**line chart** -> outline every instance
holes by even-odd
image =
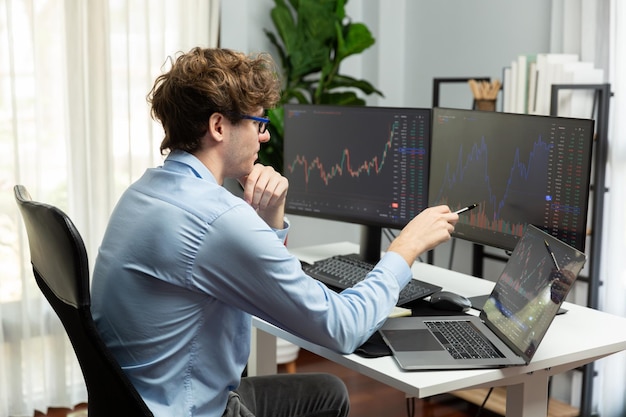
[[[319,156],[315,156],[309,163],[305,155],[296,155],[292,163],[288,165],[289,172],[292,173],[298,168],[302,168],[304,173],[304,182],[308,186],[312,172],[317,171],[324,185],[328,186],[330,181],[336,177],[346,175],[354,178],[358,178],[364,173],[368,175],[378,175],[382,170],[394,137],[394,133],[397,128],[398,123],[394,122],[390,130],[388,139],[385,143],[380,158],[376,156],[368,160],[362,161],[353,167],[349,149],[344,147],[338,162],[332,165],[327,169]]]

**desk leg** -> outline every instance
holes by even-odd
[[[529,376],[528,380],[523,383],[507,386],[506,411],[506,417],[532,417],[547,416],[548,400],[548,378],[537,375]]]
[[[277,374],[276,347],[276,337],[257,328],[253,327],[251,337],[251,350],[247,370],[249,376],[255,376]]]

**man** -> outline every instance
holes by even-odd
[[[196,48],[176,59],[170,70],[157,78],[149,97],[153,117],[162,123],[165,133],[160,149],[167,157],[162,167],[150,169],[123,194],[111,217],[95,265],[92,290],[94,317],[105,341],[155,416],[220,416],[224,415],[287,416],[347,416],[349,407],[346,389],[342,382],[331,375],[283,375],[240,379],[250,352],[251,314],[259,317],[305,339],[340,352],[352,352],[373,334],[393,309],[400,290],[411,278],[410,266],[419,254],[448,239],[458,217],[445,206],[429,208],[411,221],[388,248],[388,252],[365,281],[339,295],[303,273],[299,260],[290,254],[284,244],[290,226],[283,220],[288,181],[273,169],[256,163],[260,144],[269,140],[264,110],[275,106],[279,98],[279,82],[274,64],[267,54],[248,56],[228,50]],[[226,178],[237,178],[243,189],[243,199],[233,195],[222,186]]]

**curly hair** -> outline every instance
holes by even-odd
[[[218,111],[235,124],[241,122],[241,115],[251,114],[261,108],[267,109],[275,106],[280,98],[280,82],[275,63],[269,54],[246,55],[229,49],[197,47],[178,56],[169,71],[157,77],[153,87],[146,99],[151,105],[151,116],[162,124],[165,134],[160,146],[161,153],[177,149],[193,153],[200,148],[202,138],[206,133],[210,116]]]

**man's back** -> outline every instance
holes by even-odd
[[[194,408],[196,415],[212,415],[197,409],[204,407],[208,410],[224,409],[228,391],[236,387],[248,355],[249,315],[214,298],[205,284],[196,280],[193,273],[196,258],[208,239],[219,240],[219,235],[211,236],[211,222],[240,201],[215,184],[191,176],[162,169],[152,169],[125,192],[112,216],[96,262],[92,289],[94,318],[106,342],[151,409],[177,404],[175,409],[167,408],[169,414],[185,415]],[[240,339],[238,350],[230,349],[225,342]],[[205,209],[200,213],[196,212],[194,205]]]

